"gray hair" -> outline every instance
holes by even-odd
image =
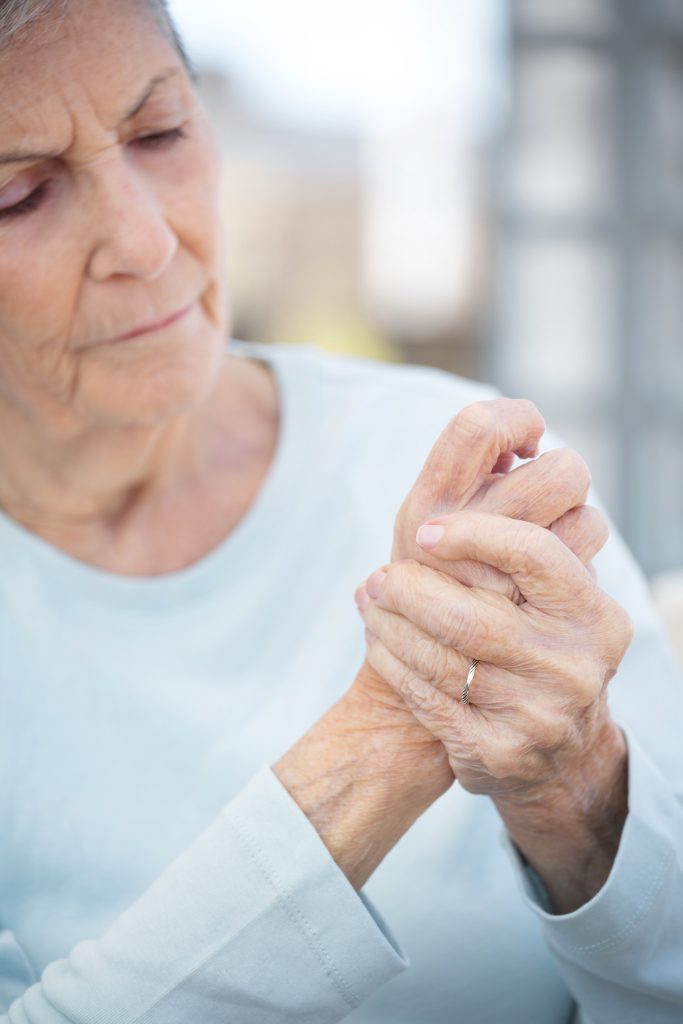
[[[54,5],[55,0],[0,0],[0,45],[7,41],[20,30],[39,17]]]
[[[0,0],[0,49],[11,41],[12,37],[45,14],[52,11],[65,12],[71,0]],[[168,9],[167,0],[142,0],[150,9],[162,26],[169,34],[183,61],[193,75],[194,72],[182,41]]]

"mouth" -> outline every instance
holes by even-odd
[[[148,334],[157,332],[180,321],[193,309],[195,303],[194,301],[180,310],[160,320],[139,326],[130,331],[115,337],[111,340],[116,342],[130,340]]]

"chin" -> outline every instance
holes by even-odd
[[[87,418],[110,425],[133,426],[150,426],[163,423],[202,403],[209,395],[219,376],[227,343],[225,330],[215,328],[186,337],[160,337],[141,338],[111,346],[112,351],[92,353],[80,377],[80,407],[87,407]]]

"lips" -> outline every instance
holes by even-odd
[[[129,331],[119,335],[112,339],[112,341],[124,341],[133,339],[141,336],[159,331],[176,323],[185,317],[196,304],[193,302],[188,305],[166,317],[159,320],[138,326]]]

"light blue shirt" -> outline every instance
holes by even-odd
[[[220,547],[189,569],[154,579],[121,578],[76,562],[0,516],[0,1015],[13,1024],[285,1024],[325,1024],[345,1017],[363,1024],[569,1024],[670,1024],[683,1018],[683,687],[638,572],[616,536],[596,561],[602,585],[628,607],[636,626],[635,640],[611,688],[613,714],[626,731],[630,750],[629,813],[613,872],[600,893],[576,913],[556,917],[543,911],[489,801],[454,787],[423,816],[384,861],[359,897],[337,867],[310,824],[268,768],[349,686],[363,657],[363,636],[352,595],[359,581],[388,559],[394,516],[440,430],[462,406],[492,393],[479,385],[431,370],[384,367],[295,349],[240,346],[242,353],[273,362],[283,407],[282,429],[274,464],[251,510]]]

